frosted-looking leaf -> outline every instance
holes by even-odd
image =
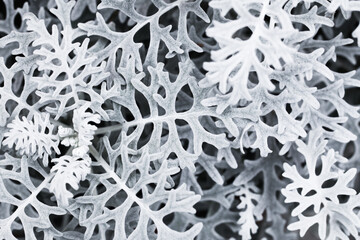
[[[61,206],[68,206],[68,199],[73,197],[73,195],[67,188],[67,184],[77,191],[80,181],[85,179],[88,173],[90,173],[90,168],[91,160],[89,156],[86,156],[82,158],[74,156],[65,155],[59,158],[55,158],[51,160],[56,165],[51,168],[51,172],[55,173],[54,177],[51,181],[49,190],[54,193],[57,199]]]
[[[252,234],[254,234],[258,231],[258,227],[256,221],[262,220],[259,215],[255,215],[254,210],[255,206],[253,202],[258,203],[260,199],[260,194],[258,194],[259,190],[253,183],[250,183],[245,186],[241,187],[239,191],[234,194],[240,197],[240,203],[237,207],[240,211],[240,217],[237,223],[240,225],[239,235],[245,240],[252,239]]]
[[[226,16],[231,9],[236,12],[237,16],[236,20],[225,19],[225,22],[214,21],[212,26],[206,31],[209,36],[214,38],[219,43],[220,49],[211,52],[212,62],[208,62],[204,63],[204,69],[208,71],[206,76],[201,85],[207,86],[219,83],[219,91],[224,94],[230,90],[231,94],[229,100],[229,104],[236,104],[240,99],[253,100],[248,89],[248,82],[249,72],[257,73],[259,85],[269,90],[274,90],[275,86],[270,81],[269,75],[272,71],[272,68],[281,69],[284,64],[289,63],[293,61],[293,54],[297,51],[285,44],[283,39],[291,37],[295,32],[288,14],[281,8],[285,1],[246,1],[224,0],[211,1],[210,6],[216,9],[220,9],[221,15]],[[270,17],[270,23],[268,27],[264,21],[265,16]]]
[[[282,216],[286,215],[287,210],[284,205],[282,198],[276,194],[285,184],[278,171],[285,159],[276,153],[272,153],[266,157],[253,160],[245,160],[243,169],[235,179],[233,184],[241,187],[239,193],[244,202],[238,206],[244,210],[240,213],[239,224],[241,224],[239,230],[245,237],[249,237],[251,233],[255,233],[256,226],[252,221],[260,221],[271,222],[271,226],[268,227],[266,231],[276,239],[280,237],[280,239],[292,239],[292,235],[285,231],[286,222]],[[249,212],[253,212],[253,217],[251,218],[245,217]],[[256,184],[262,186],[261,188],[252,186]],[[250,209],[244,209],[247,204]],[[274,229],[278,229],[280,231],[271,231]],[[247,196],[246,191],[251,191]]]
[[[92,112],[86,112],[86,110],[90,107],[90,103],[87,103],[82,106],[78,109],[74,109],[73,124],[74,130],[77,132],[78,136],[78,142],[79,146],[86,145],[90,145],[93,138],[93,136],[97,127],[89,122],[96,123],[96,124],[100,123],[100,115],[91,113]]]
[[[108,231],[113,232],[114,239],[190,239],[194,239],[201,229],[201,224],[197,224],[182,232],[176,231],[172,229],[163,222],[163,218],[171,213],[182,212],[195,213],[193,206],[201,197],[186,189],[185,185],[178,186],[176,189],[170,189],[167,180],[168,177],[178,172],[180,168],[170,166],[167,161],[163,161],[159,169],[153,169],[154,162],[158,161],[162,154],[149,154],[147,149],[145,148],[140,151],[134,151],[121,144],[112,148],[107,138],[104,141],[105,147],[104,152],[108,157],[108,162],[92,147],[90,147],[90,152],[95,158],[94,166],[96,166],[100,172],[91,174],[92,178],[90,189],[103,184],[106,188],[104,192],[97,194],[89,192],[76,200],[77,205],[80,209],[80,224],[87,227],[84,239],[89,239],[93,236],[95,227],[106,223],[110,221],[114,221],[114,225],[108,227]],[[92,205],[91,209],[86,207]]]
[[[77,152],[79,153],[80,149],[84,149],[88,150],[88,145],[91,145],[91,142],[94,136],[95,131],[97,127],[91,123],[96,123],[96,124],[100,123],[100,115],[91,113],[92,112],[85,112],[90,108],[90,103],[86,103],[73,111],[73,118],[72,120],[73,124],[73,128],[68,128],[59,126],[58,134],[61,139],[61,143],[66,146],[71,146],[76,147]]]
[[[41,238],[41,235],[45,239],[52,239],[61,237],[62,233],[57,230],[51,221],[50,215],[58,216],[63,215],[67,212],[63,209],[54,205],[51,201],[40,201],[37,197],[42,192],[46,192],[50,181],[53,175],[47,173],[41,168],[39,164],[25,157],[19,158],[14,158],[5,153],[5,156],[0,158],[0,240],[19,240],[14,233],[17,230],[23,230],[25,239],[33,240]],[[31,172],[38,172],[38,178],[34,178]]]
[[[199,223],[203,223],[203,228],[196,238],[202,240],[215,239],[213,240],[229,239],[223,236],[237,236],[238,227],[236,225],[239,215],[231,208],[234,198],[234,192],[239,188],[232,185],[225,186],[216,185],[212,188],[204,191],[200,202],[198,203],[200,211],[206,211],[208,215],[206,218],[199,217],[195,215],[184,213],[175,213],[174,219],[171,222],[170,226],[180,231],[185,231],[187,226]],[[226,232],[222,232],[216,231],[223,226],[227,226]]]
[[[21,17],[25,13],[29,11],[29,5],[26,1],[21,8],[19,7],[15,8],[13,1],[9,0],[3,0],[3,2],[0,20],[0,32],[8,34],[1,38],[0,43],[0,56],[4,58],[5,60],[10,59],[12,55],[14,50],[17,46],[13,43],[9,44],[6,48],[3,48],[5,43],[5,39],[9,39],[13,37],[17,31],[23,32],[25,26],[24,21],[22,21]],[[21,22],[18,22],[19,18]]]
[[[118,96],[112,98],[112,100],[123,107],[119,109],[115,108],[111,116],[119,121],[118,126],[109,127],[104,129],[118,129],[125,133],[130,129],[136,127],[126,138],[131,140],[130,145],[141,145],[136,142],[148,125],[152,124],[154,128],[149,136],[149,140],[144,143],[149,147],[150,151],[160,150],[167,156],[172,153],[176,153],[176,158],[180,167],[183,168],[188,167],[191,171],[195,171],[194,162],[202,152],[202,148],[204,143],[211,145],[219,149],[229,146],[229,144],[224,133],[211,129],[216,128],[214,121],[210,117],[216,118],[216,122],[222,122],[229,131],[235,136],[238,134],[238,130],[232,118],[242,118],[251,121],[255,121],[257,111],[250,108],[237,109],[221,114],[216,113],[215,108],[204,107],[200,102],[206,94],[207,89],[199,89],[194,76],[193,72],[194,65],[189,61],[179,63],[179,73],[176,77],[176,81],[172,81],[171,76],[164,68],[164,64],[159,63],[156,68],[149,67],[150,77],[144,79],[144,74],[136,74],[132,69],[123,69],[124,72],[130,73],[127,79],[131,80],[121,92]],[[149,107],[149,113],[144,117],[135,100],[138,93],[145,97],[141,104]],[[127,109],[135,119],[126,121],[122,109]],[[187,87],[190,89],[189,93],[182,92],[183,87]],[[163,130],[167,132],[167,137],[161,137]],[[203,123],[208,121],[213,125],[208,127]],[[182,139],[189,142],[185,148]],[[145,84],[150,81],[149,85]],[[98,133],[103,130],[99,129]]]
[[[293,231],[300,230],[300,237],[304,235],[312,225],[318,224],[318,234],[321,239],[337,239],[333,236],[341,236],[340,239],[348,239],[351,234],[354,238],[359,238],[358,231],[360,227],[360,220],[354,211],[355,206],[350,205],[357,192],[346,185],[353,179],[356,173],[356,169],[351,169],[346,172],[334,165],[340,161],[344,161],[333,149],[325,150],[327,141],[322,139],[322,130],[318,129],[310,132],[307,144],[300,140],[296,142],[298,146],[298,151],[304,156],[306,164],[303,170],[285,163],[283,176],[293,181],[285,187],[281,192],[286,198],[285,203],[299,203],[292,211],[292,216],[298,216],[299,220],[289,225],[288,229]],[[349,197],[351,199],[346,202],[339,202],[340,195]],[[321,171],[317,172],[316,168],[320,165],[319,160],[321,164]],[[329,180],[333,180],[336,182],[330,185]],[[327,234],[331,228],[332,235]]]
[[[43,162],[46,167],[48,163],[48,158],[52,155],[53,151],[60,155],[60,151],[58,147],[59,141],[57,134],[54,134],[54,125],[50,124],[49,114],[43,115],[35,114],[33,117],[33,121],[29,121],[26,117],[22,117],[22,121],[17,117],[9,124],[6,126],[10,129],[4,134],[5,138],[2,143],[4,145],[10,148],[15,147],[15,150],[21,155],[26,155],[34,160],[40,158]]]
[[[191,1],[172,1],[170,2],[162,0],[149,0],[155,7],[157,11],[149,16],[142,15],[141,9],[137,11],[141,2],[134,0],[125,1],[107,0],[103,0],[98,7],[100,9],[111,9],[118,10],[123,14],[130,18],[136,24],[129,31],[114,31],[107,25],[103,15],[98,12],[96,16],[96,23],[90,22],[83,24],[79,24],[79,28],[85,31],[88,36],[98,36],[109,41],[109,45],[105,47],[101,47],[102,40],[99,46],[94,46],[91,50],[97,58],[96,63],[100,62],[107,58],[107,70],[115,77],[119,77],[118,67],[115,62],[119,60],[119,66],[123,68],[131,64],[135,65],[137,70],[142,71],[147,71],[142,67],[152,66],[154,68],[160,59],[158,59],[160,44],[165,44],[166,48],[165,52],[162,52],[163,57],[170,58],[176,55],[191,51],[202,52],[202,49],[190,38],[188,33],[187,18],[190,13],[194,13],[204,21],[209,22],[209,18],[200,6],[201,0]],[[134,41],[135,35],[148,25],[150,30],[147,34],[142,33],[142,38],[146,38],[149,42],[149,46],[146,52],[145,60],[142,60],[140,52],[144,47],[142,43]],[[178,11],[178,14],[170,16],[177,25],[175,30],[168,22],[163,27],[160,23],[161,17],[174,10]],[[116,54],[121,52],[120,59]]]
[[[29,66],[34,65],[38,58],[37,56],[32,56],[28,58],[17,59],[20,60],[14,64],[9,68],[5,64],[4,59],[0,56],[0,72],[2,76],[2,83],[0,86],[0,126],[5,126],[8,122],[13,120],[17,116],[24,110],[29,114],[27,114],[28,120],[32,118],[34,114],[39,114],[38,109],[41,106],[38,101],[31,101],[27,102],[26,99],[31,99],[37,87],[36,83],[30,81],[30,76],[28,75],[31,69]],[[23,88],[16,88],[13,83],[12,79],[18,79],[18,84],[23,82]],[[16,103],[22,103],[20,104],[13,104]]]
[[[37,62],[37,70],[43,73],[39,76],[34,76],[31,80],[37,84],[37,95],[41,97],[40,102],[47,105],[46,110],[50,113],[56,115],[55,119],[58,119],[61,115],[82,105],[86,102],[85,95],[90,97],[91,101],[91,108],[99,113],[106,119],[107,115],[100,107],[105,100],[101,93],[94,89],[100,85],[109,74],[104,71],[105,63],[98,65],[100,66],[92,65],[97,57],[89,55],[88,50],[89,39],[84,39],[81,43],[74,41],[78,36],[76,29],[72,29],[70,15],[75,2],[71,1],[66,3],[62,0],[56,0],[57,7],[50,10],[60,21],[61,25],[52,25],[52,29],[51,34],[47,29],[44,20],[38,18],[33,14],[29,13],[25,15],[27,30],[36,34],[37,38],[31,43],[35,47],[41,47],[34,51],[35,56],[41,57]]]

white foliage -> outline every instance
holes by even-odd
[[[59,142],[59,139],[57,135],[53,133],[54,131],[54,126],[50,122],[50,118],[49,114],[43,115],[35,114],[32,121],[28,120],[25,116],[20,120],[18,116],[10,123],[6,126],[10,129],[4,134],[5,138],[2,143],[4,145],[10,148],[15,147],[19,154],[24,155],[31,157],[35,160],[40,158],[47,167],[49,157],[53,152],[60,153],[58,146]]]
[[[114,234],[114,239],[172,239],[176,240],[189,239],[194,239],[196,235],[201,231],[202,224],[198,223],[183,231],[177,231],[164,224],[163,220],[165,216],[174,213],[195,213],[194,204],[199,201],[200,197],[192,192],[187,190],[185,183],[175,188],[169,189],[166,178],[179,172],[179,168],[171,165],[167,161],[163,161],[157,170],[152,169],[152,165],[161,158],[162,153],[150,154],[145,146],[140,153],[133,151],[124,144],[120,144],[116,149],[112,149],[108,139],[104,138],[105,147],[103,151],[110,155],[108,163],[92,146],[89,150],[96,160],[96,165],[101,166],[106,172],[102,174],[93,173],[95,177],[92,182],[93,186],[100,185],[106,185],[106,191],[102,194],[94,196],[90,193],[78,199],[81,219],[80,223],[88,228],[84,236],[88,240],[93,233],[95,225],[100,226],[106,222],[113,221],[115,225]],[[115,197],[120,203],[111,210],[107,207],[107,203]],[[126,216],[130,213],[134,213],[130,215],[131,220],[126,220]],[[155,207],[163,203],[163,207],[159,209]],[[121,156],[120,164],[115,165],[119,158]],[[122,192],[126,194],[117,195],[119,192]],[[137,207],[130,208],[133,204]],[[86,206],[92,206],[90,210]],[[137,224],[133,225],[134,220]]]
[[[59,158],[52,159],[52,162],[56,164],[51,168],[51,172],[55,173],[54,177],[51,181],[49,190],[53,192],[61,205],[66,206],[69,204],[69,199],[73,197],[73,194],[68,190],[66,185],[69,184],[73,189],[77,190],[79,187],[79,183],[81,180],[85,180],[86,176],[90,173],[90,169],[91,159],[88,155],[81,157],[65,155]]]
[[[312,225],[318,224],[319,237],[322,239],[336,239],[331,235],[327,234],[330,228],[337,236],[349,236],[350,234],[354,237],[358,238],[358,229],[360,229],[360,220],[354,211],[355,206],[350,206],[351,200],[342,204],[339,200],[339,196],[349,196],[351,199],[355,197],[356,191],[347,186],[357,173],[355,168],[345,171],[337,167],[336,163],[345,161],[333,149],[325,150],[327,141],[322,139],[322,130],[318,129],[309,133],[309,138],[307,144],[299,140],[296,142],[298,146],[298,151],[304,156],[306,164],[303,171],[294,166],[285,163],[283,176],[291,180],[291,183],[286,186],[281,192],[286,198],[285,203],[299,203],[292,211],[292,216],[298,216],[299,220],[289,225],[288,230],[300,230],[300,236],[303,236]],[[336,181],[330,187],[325,184],[330,180]],[[321,170],[318,174],[316,169],[321,166]],[[340,239],[351,239],[348,237],[343,237]],[[327,221],[328,216],[331,219]]]
[[[252,239],[252,234],[256,234],[258,230],[258,226],[255,222],[261,220],[260,216],[255,214],[255,210],[256,204],[258,204],[261,197],[259,190],[253,183],[250,183],[245,186],[242,186],[239,191],[234,194],[239,196],[241,202],[237,207],[240,211],[240,217],[237,223],[240,225],[239,235],[245,240],[249,240]]]
[[[27,157],[17,158],[11,157],[8,153],[0,158],[0,240],[18,240],[19,236],[14,229],[23,229],[26,240],[37,240],[37,232],[33,229],[37,229],[45,234],[45,239],[54,239],[59,238],[63,235],[55,227],[52,222],[50,216],[61,216],[66,214],[66,210],[60,207],[54,205],[49,201],[43,202],[39,197],[39,193],[47,191],[51,175],[44,171],[40,165]],[[41,181],[34,180],[31,176],[31,171],[37,171],[41,177]],[[17,210],[12,211],[15,205]]]
[[[69,184],[73,189],[77,190],[79,186],[79,182],[85,179],[90,170],[91,159],[88,153],[94,133],[97,128],[89,122],[100,123],[100,115],[89,112],[86,112],[91,104],[87,103],[79,108],[74,110],[73,117],[73,129],[69,128],[59,127],[58,135],[62,139],[61,143],[64,145],[73,147],[71,156],[67,155],[52,159],[52,160],[56,165],[52,167],[51,172],[55,172],[55,175],[51,182],[50,189],[55,195],[57,199],[62,205],[66,206],[69,204],[68,200],[74,195],[67,189],[66,184]]]
[[[87,103],[76,109],[73,112],[73,118],[72,120],[73,124],[73,128],[59,127],[59,135],[61,139],[61,143],[66,146],[81,147],[90,145],[93,138],[94,133],[97,128],[96,126],[90,123],[91,122],[96,123],[100,123],[100,114],[94,114],[90,112],[86,112],[91,104]]]
[[[74,110],[73,123],[73,127],[76,132],[77,132],[78,136],[78,145],[81,146],[86,145],[90,145],[93,138],[94,133],[97,128],[97,127],[92,124],[89,123],[92,122],[97,124],[100,123],[100,115],[98,114],[94,114],[90,112],[86,112],[90,105],[91,104],[87,103],[77,109]]]
[[[44,109],[50,113],[55,115],[56,120],[62,115],[83,105],[86,101],[81,97],[85,92],[91,99],[91,108],[96,109],[106,118],[106,114],[101,109],[100,105],[104,102],[104,97],[97,91],[94,88],[102,83],[109,74],[104,72],[105,62],[98,66],[94,66],[95,56],[90,56],[88,51],[89,39],[85,39],[81,42],[74,41],[78,37],[76,29],[72,28],[70,15],[76,1],[71,1],[55,0],[57,7],[49,10],[57,17],[61,24],[57,25],[53,24],[50,31],[48,31],[45,21],[36,17],[33,13],[28,13],[24,15],[27,26],[27,30],[37,36],[31,45],[38,48],[34,50],[34,55],[40,57],[36,62],[38,70],[43,73],[39,76],[33,76],[32,81],[36,83],[38,91],[35,93],[41,98],[40,103],[53,103],[53,106],[48,106]]]
[[[215,16],[213,23],[207,30],[207,34],[215,39],[218,45],[219,49],[211,51],[212,62],[204,62],[203,68],[208,71],[205,78],[200,83],[200,87],[212,87],[213,91],[209,93],[207,98],[202,101],[203,106],[216,107],[217,114],[229,109],[240,109],[246,107],[253,109],[253,118],[258,121],[247,121],[243,119],[236,119],[239,130],[235,143],[242,151],[244,146],[260,150],[261,156],[265,157],[273,151],[269,147],[268,139],[273,137],[286,146],[280,151],[283,155],[298,137],[306,137],[307,133],[306,126],[310,125],[312,129],[321,125],[330,130],[323,133],[328,137],[343,142],[353,140],[355,136],[340,125],[346,121],[348,115],[352,117],[359,117],[358,108],[350,105],[344,99],[344,83],[338,73],[334,72],[325,64],[336,57],[335,47],[352,43],[351,39],[343,39],[339,36],[333,39],[319,42],[312,42],[321,26],[333,27],[334,23],[320,5],[328,6],[325,2],[319,1],[320,6],[312,5],[313,1],[306,1],[300,14],[297,8],[301,1],[260,1],[254,0],[244,1],[216,0],[209,3],[220,16]],[[336,109],[340,117],[329,117],[325,109],[329,108]],[[320,88],[314,87],[319,82],[324,82],[325,86]]]
[[[274,90],[275,86],[270,81],[269,75],[272,71],[272,67],[276,69],[282,69],[284,64],[293,62],[293,55],[297,50],[285,44],[285,40],[291,37],[296,31],[293,27],[289,15],[281,8],[285,1],[256,1],[216,0],[210,2],[210,6],[216,9],[220,9],[221,16],[225,16],[232,8],[238,16],[236,20],[227,20],[223,22],[214,21],[212,26],[207,30],[207,34],[212,37],[219,43],[220,49],[211,53],[213,62],[208,62],[204,64],[204,68],[209,72],[203,82],[203,86],[219,83],[219,89],[221,93],[225,94],[232,88],[231,95],[229,101],[230,104],[235,104],[241,99],[252,100],[249,90],[248,81],[249,75],[252,71],[258,75],[259,85],[269,90]],[[241,34],[246,28],[251,31],[249,39],[243,40],[235,34]],[[271,18],[269,26],[266,25],[264,18],[266,15]]]
[[[360,1],[348,0],[61,0],[44,1],[29,0],[21,7],[9,0],[2,0],[0,4],[0,138],[2,145],[0,155],[0,240],[34,239],[139,240],[176,240],[250,239],[254,238],[297,239],[318,226],[318,238],[333,240],[360,239],[360,195],[356,193],[356,169],[359,165],[359,109],[355,89],[360,87],[358,66],[360,51],[353,41],[360,38],[359,15]],[[61,224],[55,227],[52,222],[54,214]],[[353,154],[348,162],[342,155]],[[293,203],[293,210],[284,203]],[[49,157],[53,167],[48,166]]]

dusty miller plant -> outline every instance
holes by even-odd
[[[360,165],[359,89],[360,1],[349,0],[42,0],[12,1],[0,0],[0,240],[79,239],[97,240],[154,239],[164,240],[267,239],[360,239],[360,190],[358,170]]]

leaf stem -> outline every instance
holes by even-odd
[[[99,128],[96,130],[95,131],[94,135],[99,135],[104,134],[110,132],[121,130],[123,128],[123,124],[121,123],[118,124],[104,127]]]

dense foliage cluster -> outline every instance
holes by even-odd
[[[160,240],[271,239],[360,239],[360,187],[359,183],[360,157],[359,89],[360,85],[360,1],[351,0],[51,0],[0,0],[0,240],[81,239],[95,240],[156,239]]]

